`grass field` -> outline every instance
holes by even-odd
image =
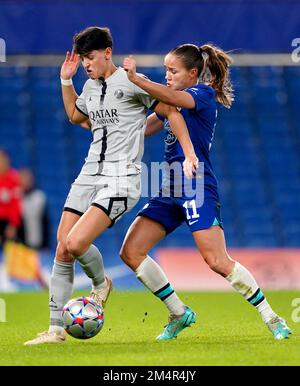
[[[175,341],[158,342],[154,339],[161,331],[167,319],[167,313],[162,303],[148,292],[124,292],[114,291],[111,295],[105,311],[105,324],[102,331],[93,339],[82,341],[69,337],[66,343],[59,345],[23,346],[23,342],[34,337],[38,333],[48,328],[48,296],[47,292],[37,293],[0,294],[0,298],[6,301],[6,323],[0,323],[0,365],[104,365],[108,366],[125,365],[139,366],[144,365],[160,366],[171,365],[300,365],[300,325],[291,321],[292,308],[291,303],[293,298],[300,297],[298,292],[270,292],[266,294],[275,311],[286,318],[294,333],[290,339],[282,341],[274,340],[254,308],[249,305],[237,293],[181,293],[181,298],[197,312],[198,319],[196,324],[182,332]],[[88,293],[82,293],[73,295],[83,295]]]

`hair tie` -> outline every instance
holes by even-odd
[[[199,52],[201,55],[203,62],[203,67],[200,75],[199,76],[200,79],[205,83],[209,83],[211,78],[211,73],[207,62],[209,58],[209,55],[203,48],[199,47]]]
[[[209,56],[200,45],[198,48],[199,50],[200,55],[201,53],[202,58],[204,61],[205,63],[206,61],[209,57]]]
[[[201,54],[204,61],[206,61],[209,57],[209,56],[206,52],[202,50]]]

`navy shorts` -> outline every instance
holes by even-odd
[[[207,229],[215,225],[219,225],[223,230],[223,225],[220,212],[220,203],[212,198],[206,199],[200,207],[197,207],[196,203],[197,201],[192,199],[168,197],[161,197],[157,196],[152,198],[138,213],[137,216],[143,216],[151,219],[161,224],[165,229],[167,234],[172,232],[184,222],[189,226],[191,232]]]

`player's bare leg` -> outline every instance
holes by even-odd
[[[140,265],[147,257],[148,252],[152,248],[167,235],[164,228],[161,224],[146,217],[138,216],[131,225],[127,232],[121,248],[120,255],[123,261],[134,271],[136,271]]]
[[[149,250],[165,237],[166,233],[164,228],[161,224],[146,217],[139,216],[135,220],[128,231],[121,249],[120,255],[123,260],[135,273],[138,279],[156,296],[164,302],[170,313],[170,319],[164,331],[158,338],[160,340],[166,340],[174,338],[186,327],[195,322],[195,313],[180,300],[174,291],[161,267],[148,255]]]
[[[251,304],[258,310],[267,326],[273,335],[275,339],[282,339],[287,338],[291,332],[284,319],[280,318],[272,309],[265,298],[263,293],[251,273],[241,264],[231,259],[227,252],[223,230],[218,226],[213,226],[206,230],[201,230],[193,233],[194,238],[198,249],[204,259],[211,269],[225,278],[232,286],[238,292]]]

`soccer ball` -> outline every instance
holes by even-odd
[[[88,339],[93,337],[99,333],[103,326],[104,322],[104,312],[102,308],[94,302],[92,298],[86,297],[79,297],[81,298],[71,299],[64,307],[62,313],[62,318],[65,330],[68,334],[75,338],[80,339]]]

